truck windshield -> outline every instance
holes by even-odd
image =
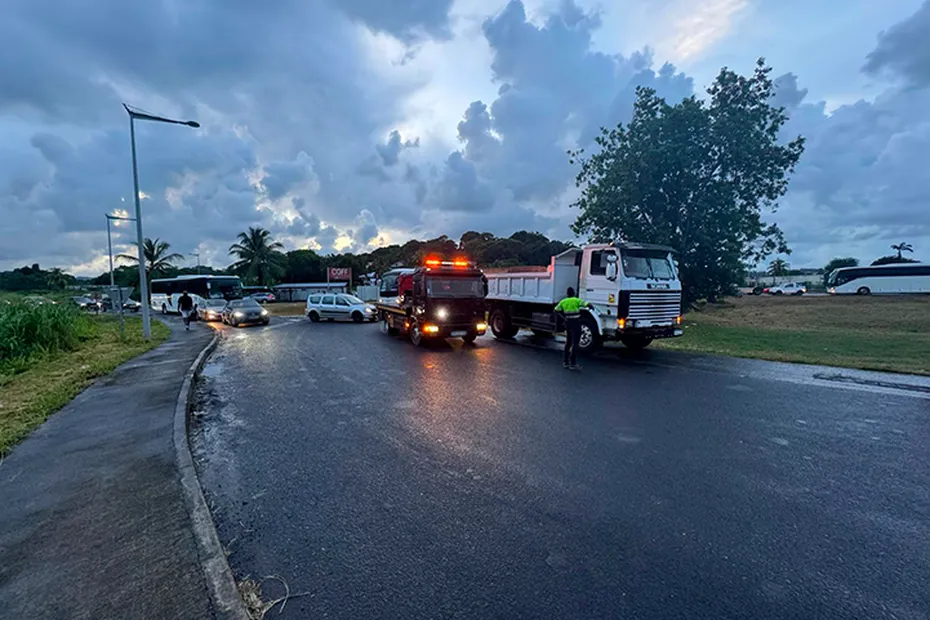
[[[624,249],[621,253],[623,274],[629,277],[643,279],[648,278],[666,280],[674,279],[674,270],[666,253],[658,250],[632,250]]]
[[[427,296],[433,298],[472,298],[483,297],[483,288],[482,281],[478,278],[449,278],[431,277],[426,280],[427,292]]]

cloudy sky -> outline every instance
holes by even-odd
[[[778,99],[791,113],[789,132],[808,137],[807,150],[778,213],[768,217],[786,230],[795,266],[820,266],[833,256],[853,254],[869,261],[897,241],[910,241],[923,260],[930,260],[930,27],[929,0],[488,0],[26,0],[4,0],[0,62],[0,270],[33,262],[93,275],[106,269],[105,213],[131,208],[132,191],[128,123],[121,101],[160,115],[199,120],[201,128],[139,122],[137,139],[146,236],[164,238],[177,252],[200,252],[207,263],[227,265],[226,250],[238,232],[253,224],[269,228],[291,249],[346,250],[476,229],[506,235],[523,228],[570,240],[574,173],[564,154],[567,148],[588,144],[595,129],[628,118],[635,86],[648,83],[671,101],[703,91],[723,65],[748,73],[758,55],[766,57],[778,77]],[[134,237],[123,227],[114,241],[122,248]]]

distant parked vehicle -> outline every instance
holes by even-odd
[[[851,294],[865,295],[878,294],[930,294],[930,264],[914,263],[905,263],[874,266],[841,268],[830,273],[827,280],[827,292],[834,295]]]
[[[222,320],[223,311],[227,304],[227,302],[223,299],[207,299],[197,306],[197,315],[199,320],[208,321],[217,321]]]
[[[260,323],[264,325],[268,325],[270,321],[268,311],[261,307],[259,303],[253,299],[247,298],[229,301],[224,308],[221,315],[223,322],[234,327],[251,323]]]
[[[765,292],[772,295],[793,295],[797,296],[805,294],[807,292],[807,288],[805,284],[791,282],[766,288]]]
[[[131,299],[127,299],[129,300],[124,301],[123,306],[124,311],[139,312],[141,309],[141,303]]]
[[[274,294],[270,292],[256,292],[247,296],[261,304],[275,302],[276,298]]]
[[[366,321],[375,321],[377,317],[375,307],[352,295],[346,294],[329,294],[315,293],[308,296],[305,313],[312,322],[318,322],[322,320],[351,320],[358,323]]]

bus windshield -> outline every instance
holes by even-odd
[[[243,295],[241,282],[238,277],[231,277],[227,278],[213,278],[207,282],[207,295],[203,296],[212,299],[240,299]]]
[[[479,298],[484,296],[483,284],[481,278],[455,278],[431,277],[426,279],[427,296],[433,298]]]
[[[667,253],[658,250],[622,249],[621,255],[623,274],[628,277],[640,279],[651,279],[669,280],[674,279],[674,270],[668,257]]]

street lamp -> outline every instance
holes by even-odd
[[[189,253],[189,256],[192,256],[197,258],[197,274],[200,275],[201,271],[200,257],[200,253]]]
[[[138,248],[138,262],[140,282],[140,296],[143,326],[143,336],[146,340],[151,338],[150,302],[146,275],[141,214],[135,138],[134,133],[134,123],[135,119],[183,125],[195,128],[201,127],[197,121],[182,121],[154,115],[135,110],[123,103],[123,107],[129,115],[134,189],[135,217]]]
[[[115,288],[114,264],[112,248],[111,233],[111,229],[110,222],[114,220],[125,221],[134,221],[136,218],[132,218],[106,214],[108,246],[111,294],[114,287]],[[123,307],[122,288],[118,288],[119,319],[120,321],[120,332],[121,338],[124,334],[124,322]]]

